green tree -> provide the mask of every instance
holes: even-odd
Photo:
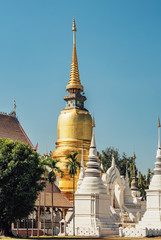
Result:
[[[42,178],[42,180],[44,180],[46,186],[46,183],[48,179],[48,171],[49,171],[46,166],[47,162],[46,160],[48,156],[47,154],[44,154],[43,158],[42,156],[41,166],[43,167],[44,171]],[[45,234],[46,226],[45,211],[46,205],[46,188],[45,186],[44,193],[44,217],[43,221],[44,225],[44,232]]]
[[[147,186],[151,185],[150,184],[151,179],[154,173],[148,168],[146,180]]]
[[[128,174],[129,176],[130,172],[130,164],[132,164],[133,160],[133,158],[131,157],[127,157],[125,153],[123,153],[122,156],[119,161],[118,166],[119,171],[121,175],[125,176],[126,174],[126,164],[127,162]]]
[[[43,163],[44,165],[49,167],[48,172],[48,180],[50,184],[51,182],[52,190],[52,197],[51,195],[52,199],[51,198],[52,202],[52,221],[51,219],[52,227],[52,236],[54,235],[53,226],[53,221],[54,223],[53,218],[53,186],[56,180],[57,173],[58,174],[62,175],[61,176],[62,178],[64,174],[63,171],[56,165],[61,161],[58,159],[54,160],[53,158],[49,157],[47,157],[47,158],[43,160]]]
[[[118,151],[119,150],[112,147],[109,147],[104,150],[102,152],[99,157],[101,162],[102,162],[104,172],[105,170],[105,173],[108,169],[109,168],[111,167],[112,157],[114,151],[114,156],[116,165],[118,165],[118,162],[120,157]]]
[[[129,183],[131,186],[131,183],[133,175],[133,170],[134,162],[133,160],[130,164],[130,169],[129,167],[130,171],[129,179]],[[135,167],[135,175],[137,178],[137,173],[138,171],[136,167],[136,164]],[[139,186],[138,185],[138,187],[139,187]]]
[[[130,176],[130,163],[132,163],[133,159],[132,157],[127,157],[125,153],[123,153],[121,157],[119,153],[117,148],[116,150],[114,147],[109,147],[102,151],[102,153],[100,155],[100,161],[101,161],[103,166],[103,170],[106,172],[111,166],[112,158],[112,154],[114,153],[115,162],[118,169],[121,175],[126,175],[126,163],[128,163],[128,173]]]
[[[41,190],[43,190],[44,184],[40,182],[43,169],[40,165],[41,160],[40,155],[26,144],[19,142],[14,142],[8,139],[0,139],[0,224],[3,234],[7,235],[11,234],[11,223],[17,220],[25,218],[34,210],[34,205],[38,195]]]
[[[75,196],[74,198],[75,190],[75,176],[77,173],[77,169],[79,168],[80,170],[80,165],[82,165],[78,162],[76,156],[79,154],[76,152],[73,154],[69,154],[66,156],[66,160],[67,158],[68,160],[66,164],[66,168],[69,172],[70,177],[74,178],[73,179],[73,234],[75,237]]]
[[[146,176],[144,175],[139,171],[138,182],[138,186],[141,193],[141,195],[145,200],[146,198],[146,193],[145,189],[147,189],[146,180]]]

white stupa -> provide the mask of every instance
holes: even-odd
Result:
[[[154,174],[150,183],[149,188],[150,189],[146,190],[147,195],[146,210],[140,222],[136,226],[136,228],[132,228],[128,227],[123,229],[121,227],[119,231],[120,232],[120,236],[131,237],[141,237],[150,236],[148,237],[155,236],[161,236],[161,154],[160,133],[160,119],[158,119],[158,146],[156,158],[157,160],[155,163]]]
[[[106,188],[100,176],[100,172],[98,159],[95,141],[94,124],[93,125],[93,130],[91,144],[89,152],[89,160],[87,164],[87,168],[85,171],[85,175],[81,184],[77,189],[75,196],[75,234],[82,236],[101,236],[111,234],[118,234],[118,228],[115,224],[113,218],[110,214],[110,195],[107,194]],[[72,221],[67,227],[67,231],[68,235],[73,232],[72,228],[73,226]]]
[[[145,226],[147,228],[156,229],[160,229],[161,231],[161,153],[160,134],[160,119],[158,119],[158,148],[156,157],[157,161],[155,163],[154,174],[151,181],[149,186],[149,190],[146,191],[147,195],[147,209],[142,219],[139,224],[139,227]]]

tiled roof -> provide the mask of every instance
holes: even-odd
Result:
[[[72,204],[68,199],[54,183],[53,185],[53,206],[59,208],[71,208],[72,206]],[[44,200],[45,194],[46,196],[46,206],[51,207],[52,207],[52,185],[50,183],[46,182],[46,187],[44,191],[40,193],[39,197],[37,199],[35,204],[36,206],[41,205],[39,206],[44,206]],[[46,194],[45,193],[46,191]]]
[[[22,127],[20,123],[14,114],[10,114],[0,113],[0,138],[9,138],[14,141],[18,141],[29,144],[33,149],[33,145]]]

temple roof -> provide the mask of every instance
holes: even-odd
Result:
[[[33,148],[34,147],[32,143],[22,127],[16,116],[13,111],[13,113],[12,114],[0,113],[0,138],[8,138],[14,141],[19,141],[27,144],[31,147]]]
[[[74,206],[72,204],[68,199],[54,183],[53,186],[53,206],[59,208],[70,208]],[[52,189],[52,185],[50,183],[46,182],[46,188],[42,193],[41,191],[40,200],[40,206],[44,206],[44,195],[45,193],[43,192],[46,192],[46,206],[51,207],[52,207],[52,201],[51,197]],[[38,206],[39,204],[39,197],[38,197],[35,204],[36,205]]]

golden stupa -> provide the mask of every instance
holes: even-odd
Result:
[[[59,183],[59,187],[64,194],[72,201],[73,195],[72,197],[73,191],[73,183],[66,169],[66,161],[67,163],[66,157],[68,153],[73,154],[74,152],[78,152],[77,158],[81,163],[81,158],[82,150],[83,148],[83,155],[84,163],[85,167],[88,160],[88,156],[90,145],[92,133],[92,119],[87,109],[84,108],[84,103],[86,99],[83,92],[83,87],[80,82],[78,66],[76,51],[76,30],[75,19],[73,19],[73,25],[72,29],[73,33],[73,49],[71,69],[69,82],[65,89],[70,93],[63,98],[66,102],[66,107],[61,112],[58,119],[57,134],[56,150],[52,152],[52,157],[55,159],[60,159],[59,167],[64,171],[64,177],[60,179]],[[79,177],[79,171],[75,179],[76,179],[76,185]]]

